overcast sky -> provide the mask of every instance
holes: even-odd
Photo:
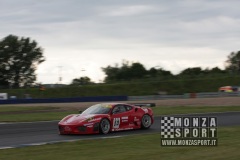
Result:
[[[240,14],[239,10],[240,0],[133,0],[0,0],[0,39],[12,34],[22,37],[28,37],[37,41],[44,50],[44,55],[47,60],[38,66],[37,75],[37,81],[44,83],[58,83],[60,74],[63,78],[62,83],[70,83],[72,79],[87,76],[96,82],[103,80],[105,76],[100,67],[105,67],[109,65],[121,64],[123,59],[133,62],[140,62],[148,69],[152,67],[159,66],[176,74],[189,67],[195,67],[199,66],[204,69],[218,66],[223,69],[225,61],[230,52],[240,50]]]

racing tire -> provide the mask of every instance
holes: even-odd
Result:
[[[150,128],[150,127],[152,124],[152,120],[150,116],[151,115],[146,114],[144,115],[143,116],[141,120],[141,127],[142,129],[146,129]]]
[[[103,118],[100,123],[99,126],[100,133],[104,134],[108,134],[110,130],[110,122],[107,118]]]

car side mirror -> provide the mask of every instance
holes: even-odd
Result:
[[[79,110],[79,114],[82,114],[83,111],[81,110]]]
[[[138,108],[135,108],[135,112],[139,111],[138,110]]]

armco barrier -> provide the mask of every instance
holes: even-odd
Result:
[[[14,99],[4,100],[0,100],[0,104],[20,104],[37,103],[63,103],[80,102],[100,102],[117,101],[127,101],[128,99],[128,97],[126,96],[95,96],[93,97],[86,97],[68,98],[60,98],[42,99]]]
[[[219,97],[235,97],[240,96],[240,92],[204,92],[200,93],[196,93],[196,98],[204,98]]]
[[[206,98],[223,97],[235,97],[240,96],[240,92],[204,92],[200,93],[186,93],[182,95],[157,95],[141,96],[129,96],[128,99],[130,101],[136,101],[153,100],[170,99],[175,99],[198,98]]]
[[[129,96],[128,99],[130,101],[136,101],[140,100],[138,101],[145,100],[154,100],[169,99],[180,99],[184,98],[184,95],[150,95],[148,96]]]
[[[101,96],[87,97],[67,98],[62,98],[42,99],[16,99],[0,100],[0,104],[18,104],[37,103],[62,103],[81,102],[96,102],[125,101],[138,101],[153,100],[170,99],[199,98],[204,98],[223,97],[235,97],[240,96],[240,92],[229,92],[231,93],[225,92],[204,92],[200,93],[193,93],[195,94],[190,93],[186,93],[182,95],[159,95],[139,96]]]
[[[220,92],[202,92],[200,93],[196,93],[196,98],[203,98],[216,97],[220,97],[220,95],[221,97]],[[229,94],[224,94],[227,95]]]

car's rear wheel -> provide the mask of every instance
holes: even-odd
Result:
[[[108,119],[104,118],[103,118],[100,123],[100,131],[102,134],[106,134],[109,133],[110,129],[110,123]]]
[[[150,116],[151,115],[146,114],[144,115],[143,116],[141,120],[141,126],[143,129],[147,129],[151,126],[152,122],[152,120]]]

